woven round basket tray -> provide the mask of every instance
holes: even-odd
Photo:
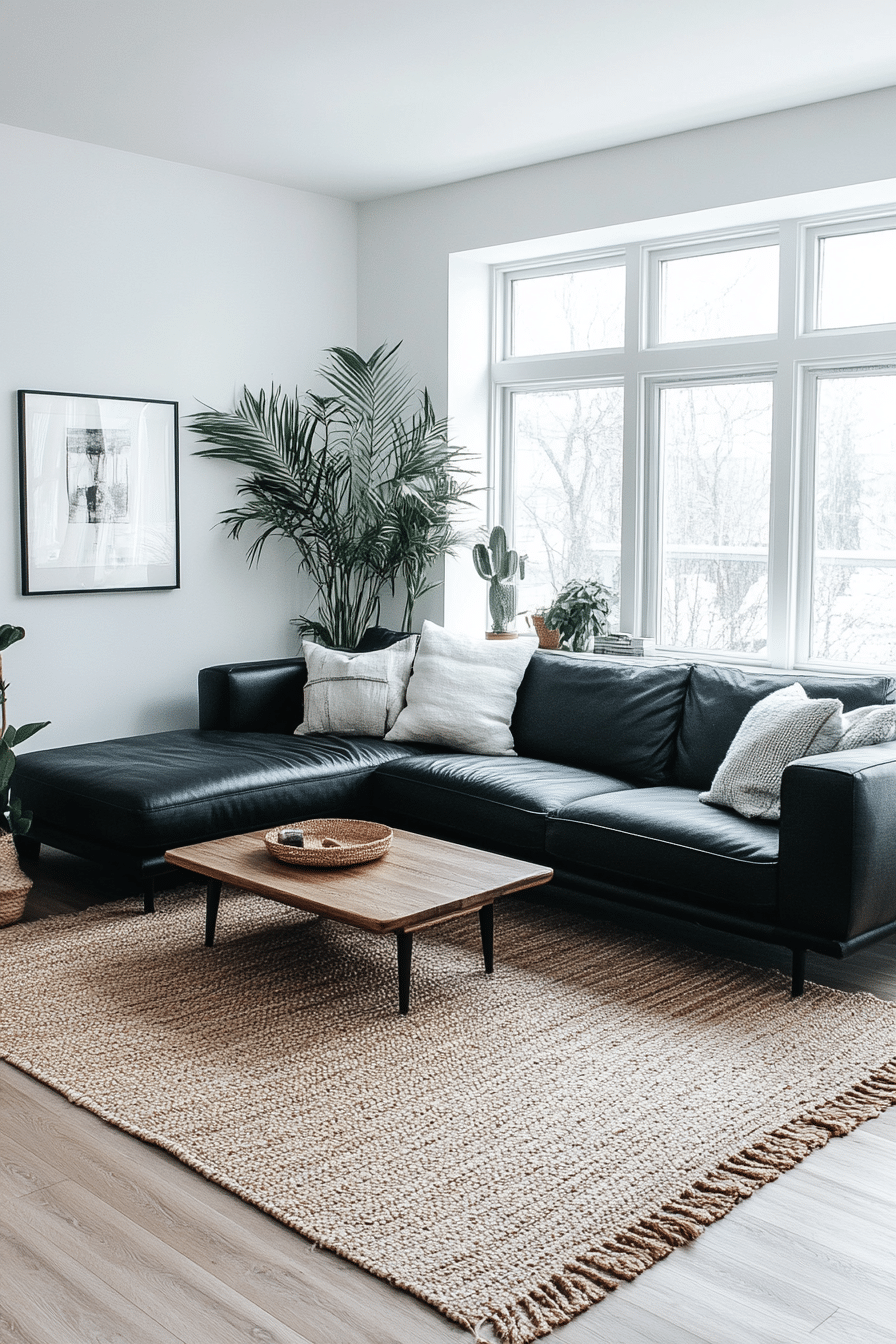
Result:
[[[393,831],[388,827],[378,823],[347,819],[329,819],[304,820],[265,833],[265,844],[270,854],[280,861],[296,865],[320,867],[338,867],[366,863],[383,857],[391,846]],[[304,837],[304,847],[296,847],[277,843],[280,829],[302,829]]]

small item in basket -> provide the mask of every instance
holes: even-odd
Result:
[[[330,837],[324,837],[321,842],[321,848],[344,848],[343,843]]]
[[[304,835],[302,829],[291,827],[279,829],[277,836],[278,843],[292,847],[299,848],[304,848]]]

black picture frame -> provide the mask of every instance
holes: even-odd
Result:
[[[21,389],[17,393],[19,449],[22,595],[166,590],[180,588],[179,475],[178,402],[165,400]]]

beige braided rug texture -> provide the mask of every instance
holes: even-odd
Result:
[[[694,1236],[758,1187],[896,1099],[896,1004],[813,986],[793,1002],[784,977],[628,933],[566,912],[507,900],[496,907],[496,974],[484,977],[476,915],[416,936],[411,1014],[398,1016],[395,942],[225,888],[215,949],[203,947],[204,901],[197,889],[161,898],[154,916],[127,901],[0,931],[0,1055],[114,1124],[147,1139],[314,1240],[415,1294],[470,1329],[486,1318],[504,1341],[520,1344],[544,1334]]]

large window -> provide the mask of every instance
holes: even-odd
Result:
[[[664,387],[660,393],[660,455],[662,466],[662,487],[660,643],[667,646],[740,652],[755,656],[766,654],[768,638],[768,550],[772,415],[772,383],[766,380],[757,382],[715,382],[707,385]]]
[[[495,270],[497,329],[493,364],[495,512],[529,560],[522,605],[539,608],[568,579],[600,578],[616,594],[610,627],[655,637],[660,648],[781,666],[888,666],[896,663],[896,212],[867,218],[780,221],[748,232],[630,244],[607,253]]]
[[[601,580],[618,595],[621,566],[621,518],[623,389],[617,385],[518,392],[512,396],[513,438],[513,522],[515,545],[527,557],[526,602],[535,607],[550,605],[551,595],[569,579],[587,575]],[[618,602],[611,616],[618,619]]]
[[[811,651],[815,658],[876,664],[896,664],[896,373],[866,376],[822,375],[815,379],[815,422],[814,547],[812,580]]]

